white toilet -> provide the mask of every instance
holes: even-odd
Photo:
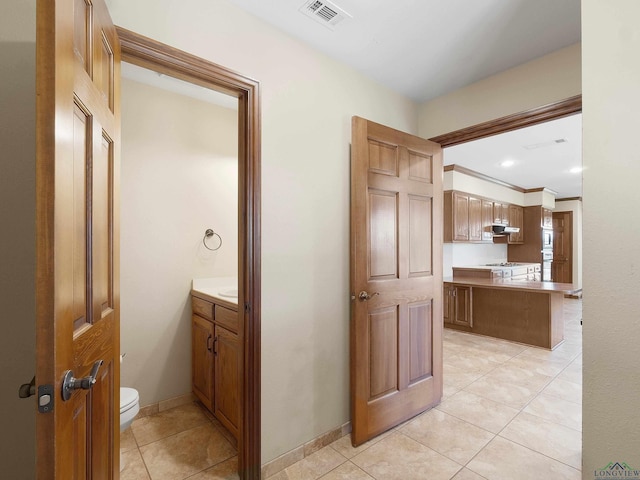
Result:
[[[140,409],[139,404],[139,395],[136,389],[125,387],[120,387],[120,431],[122,432],[129,428]],[[120,452],[120,471],[124,470],[124,461],[122,456],[122,452]]]
[[[138,391],[132,388],[124,387],[120,387],[120,431],[123,432],[130,426],[139,411],[139,396]]]

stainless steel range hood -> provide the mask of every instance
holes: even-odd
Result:
[[[492,227],[493,234],[494,236],[498,236],[505,235],[513,233],[517,233],[521,230],[520,229],[519,227],[512,227],[504,225],[498,224],[493,224]]]

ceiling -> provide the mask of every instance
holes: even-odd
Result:
[[[444,165],[456,164],[526,189],[545,187],[557,192],[557,198],[581,197],[582,193],[582,172],[571,173],[571,168],[582,167],[582,113],[572,116],[450,147],[444,149]],[[500,164],[508,159],[514,163],[506,168]]]
[[[580,41],[581,37],[580,0],[331,0],[353,18],[346,17],[332,29],[326,25],[303,14],[299,10],[310,0],[229,0],[240,7],[326,54],[352,67],[380,83],[417,101],[425,101],[470,84],[492,75]]]

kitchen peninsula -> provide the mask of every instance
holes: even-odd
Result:
[[[563,341],[564,329],[563,307],[564,295],[574,294],[579,290],[572,284],[539,281],[539,264],[530,264],[529,274],[511,275],[512,271],[526,271],[528,264],[505,264],[503,265],[454,268],[454,277],[444,278],[444,327],[494,337],[549,349],[553,349]]]

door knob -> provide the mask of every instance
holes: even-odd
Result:
[[[375,296],[379,295],[379,292],[376,292],[371,295],[370,295],[365,291],[361,291],[358,296],[358,298],[362,301],[368,300]]]
[[[97,360],[94,364],[89,376],[79,379],[74,378],[72,370],[67,370],[63,376],[62,389],[62,397],[64,401],[70,400],[73,390],[79,389],[90,390],[96,382],[97,373],[100,367],[103,363],[103,360]]]

